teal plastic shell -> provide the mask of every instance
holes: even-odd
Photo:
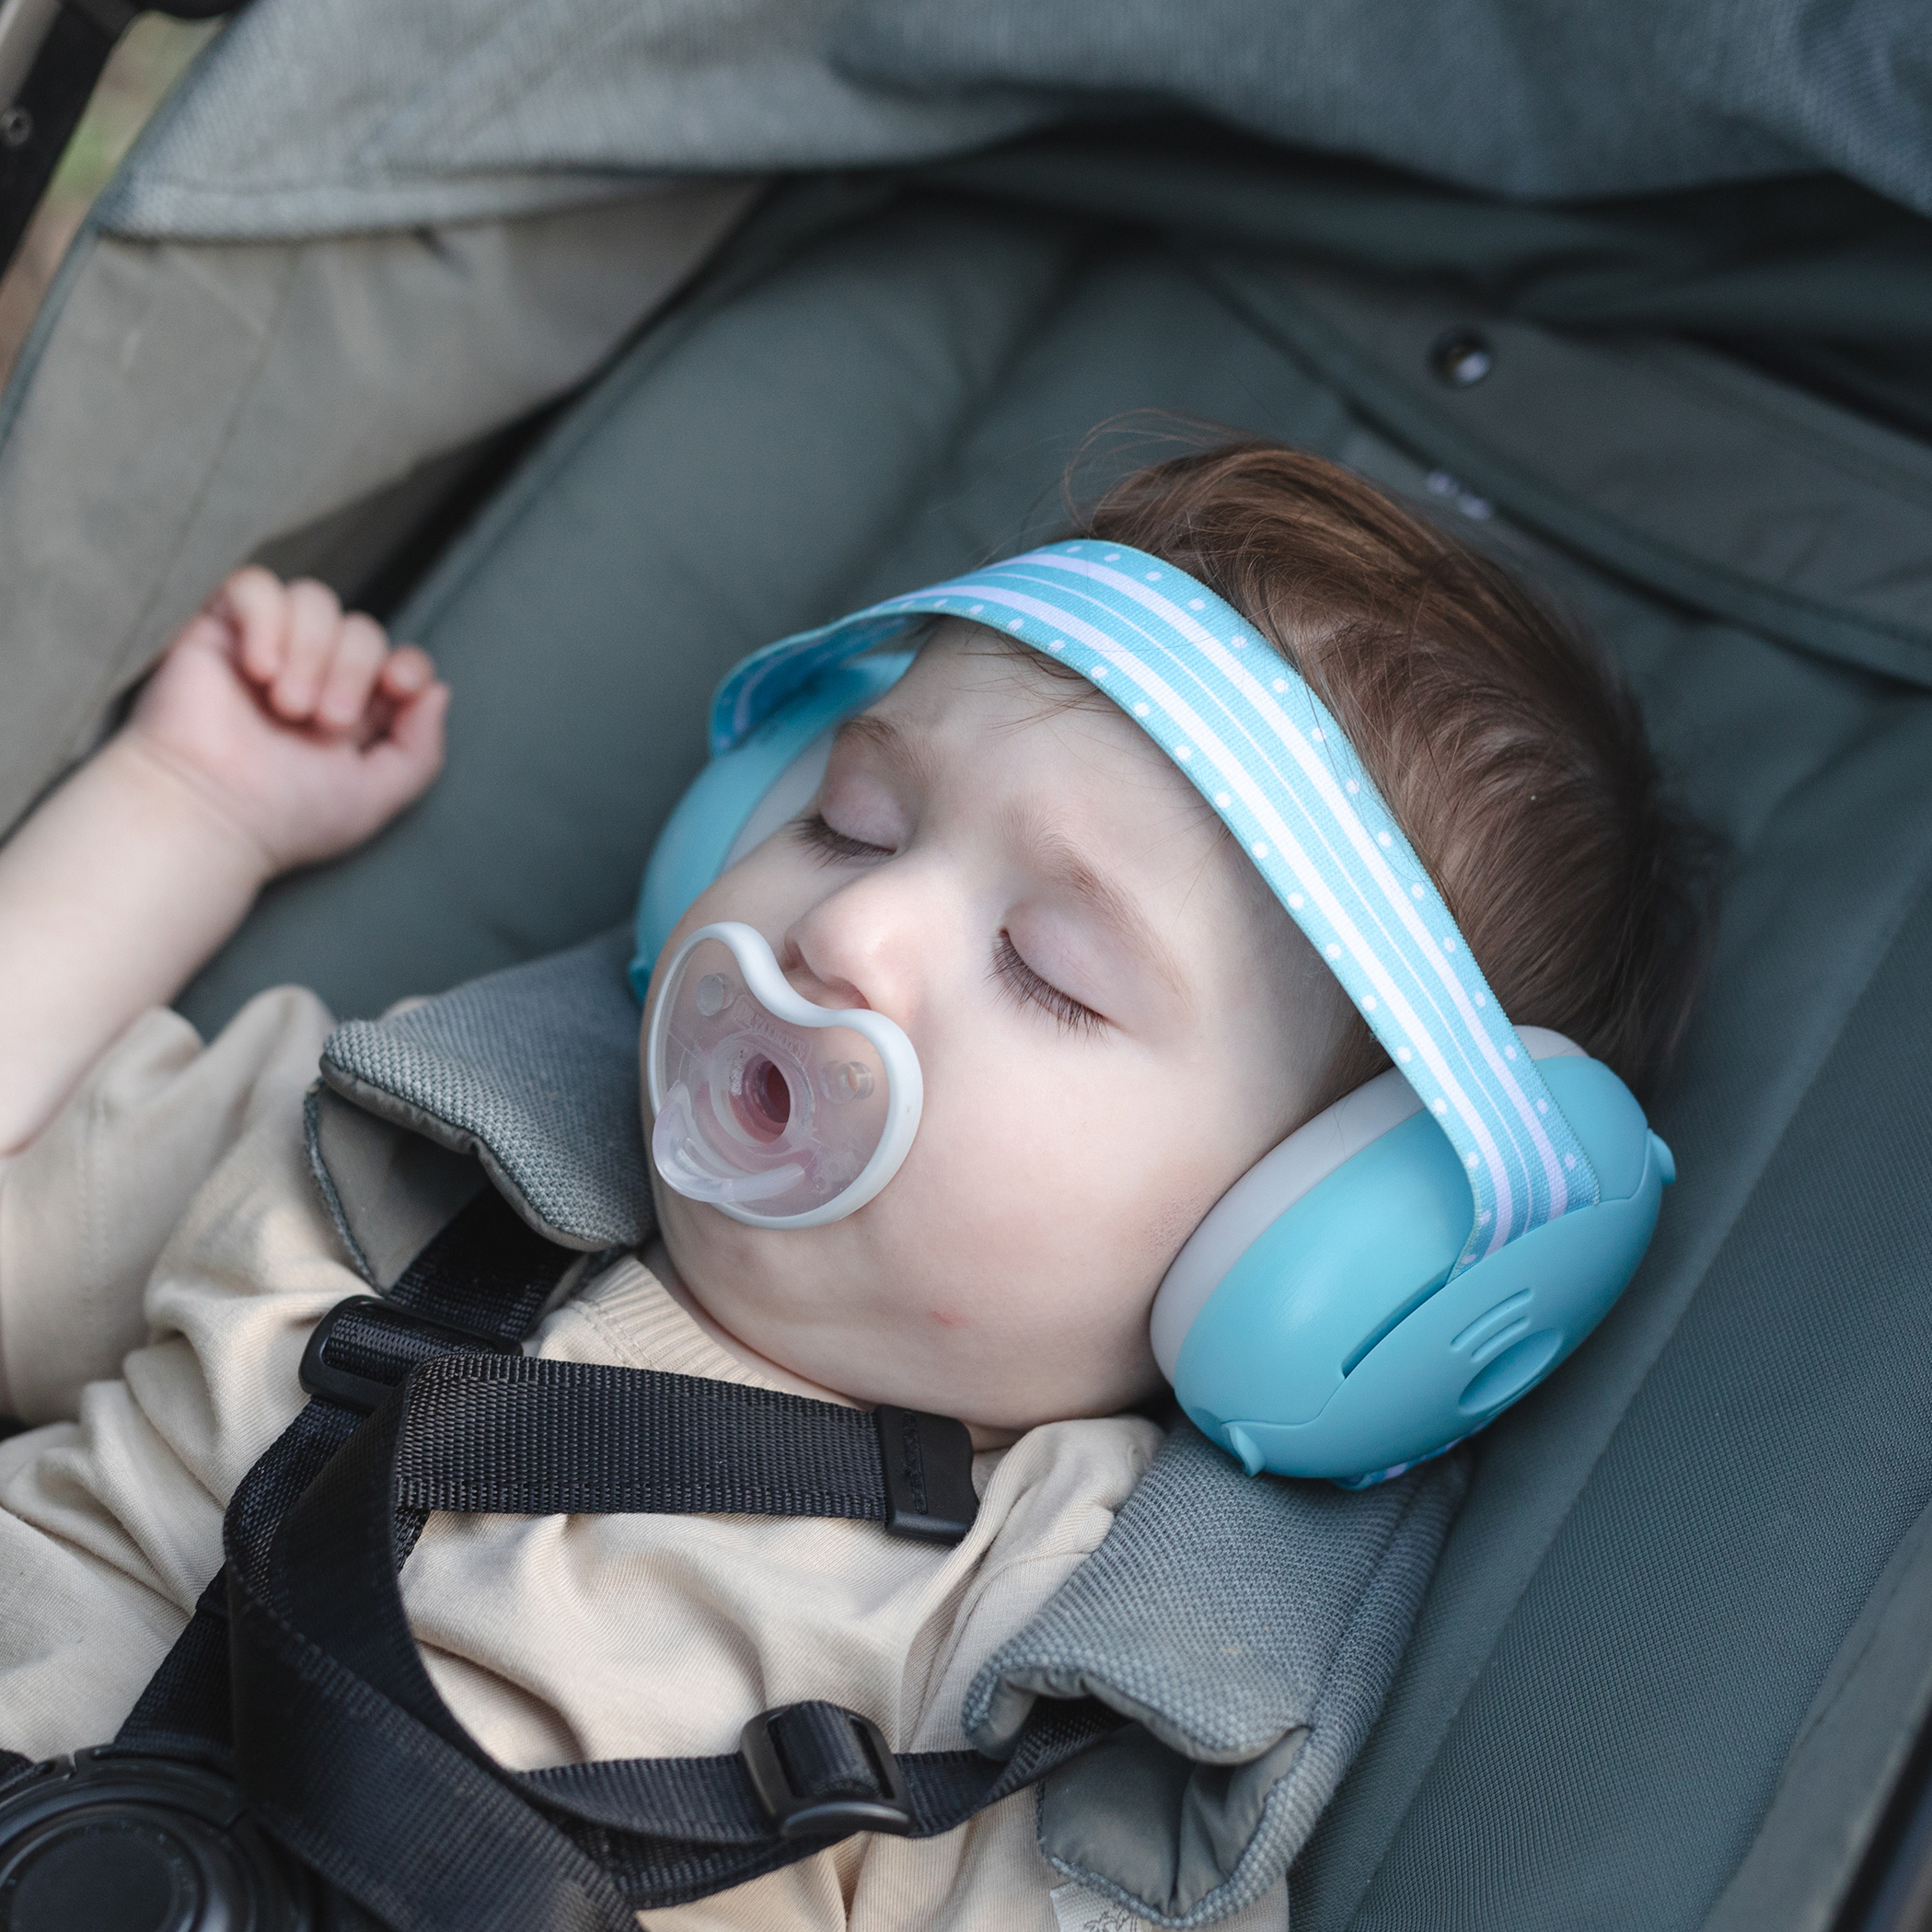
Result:
[[[1520,1238],[1447,1280],[1470,1231],[1473,1197],[1449,1142],[1427,1115],[1417,1115],[1372,1142],[1277,1218],[1222,1279],[1192,1325],[1176,1359],[1175,1394],[1194,1422],[1255,1472],[1347,1479],[1417,1460],[1477,1429],[1551,1372],[1595,1326],[1627,1284],[1649,1242],[1664,1186],[1674,1176],[1671,1155],[1622,1082],[1602,1062],[1568,1056],[1539,1061],[1539,1070],[1591,1158],[1602,1197]]]
[[[912,654],[901,652],[867,656],[830,670],[814,680],[729,750],[711,758],[688,787],[658,836],[644,873],[634,920],[634,953],[628,973],[633,991],[641,1001],[664,943],[694,900],[720,873],[735,843],[762,799],[820,734],[877,700],[910,665]]]

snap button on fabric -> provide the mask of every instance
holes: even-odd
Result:
[[[1484,380],[1494,368],[1495,353],[1491,344],[1478,330],[1461,325],[1446,331],[1437,339],[1429,353],[1429,363],[1437,378],[1451,388],[1469,388]]]

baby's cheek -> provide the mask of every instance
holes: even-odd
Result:
[[[704,924],[729,920],[741,920],[765,934],[773,943],[824,889],[824,875],[789,827],[781,828],[709,885],[682,918],[673,942]]]
[[[1095,1241],[1141,1250],[1150,1231],[1186,1211],[1174,1197],[1192,1197],[1198,1186],[1186,1174],[1176,1174],[1163,1128],[1171,1116],[1140,1082],[1098,1077],[1050,1051],[1005,1065],[1002,1078],[991,1078],[943,1097],[931,1111],[949,1149],[948,1162],[971,1186],[987,1187],[1001,1219],[1032,1222],[1035,1239],[1077,1248]]]
[[[1221,1191],[1217,1186],[1196,1179],[1190,1186],[1186,1176],[1174,1176],[1170,1192],[1149,1198],[1147,1220],[1138,1234],[1138,1252],[1151,1262],[1156,1272],[1163,1277],[1179,1251],[1198,1226]]]
[[[1016,1161],[1010,1175],[1010,1199],[1018,1210],[1001,1217],[1014,1265],[1043,1276],[1057,1301],[1087,1301],[1096,1312],[1133,1303],[1144,1307],[1168,1263],[1199,1220],[1198,1189],[1165,1168],[1144,1143],[1097,1149],[1090,1145],[1039,1147]]]

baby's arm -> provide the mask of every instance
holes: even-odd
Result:
[[[172,644],[121,732],[40,804],[0,852],[0,1158],[27,1144],[102,1050],[144,1009],[168,1001],[240,923],[259,888],[279,872],[349,850],[423,792],[440,769],[448,692],[420,649],[391,649],[383,630],[367,617],[343,614],[331,593],[314,582],[284,585],[260,568],[235,574]]]

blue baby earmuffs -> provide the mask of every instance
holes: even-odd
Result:
[[[1383,1479],[1476,1430],[1547,1375],[1597,1324],[1626,1285],[1649,1243],[1672,1160],[1618,1076],[1558,1035],[1510,1024],[1427,873],[1330,712],[1230,605],[1175,566],[1130,548],[1086,540],[1055,544],[779,642],[741,663],[722,684],[711,711],[712,759],[672,813],[649,862],[638,908],[632,982],[641,998],[667,935],[703,888],[815,796],[838,724],[881,696],[911,661],[905,654],[862,655],[931,617],[966,618],[1072,665],[1156,741],[1221,816],[1396,1063],[1300,1128],[1228,1190],[1173,1262],[1151,1311],[1153,1351],[1190,1418],[1249,1468],[1358,1484]]]

